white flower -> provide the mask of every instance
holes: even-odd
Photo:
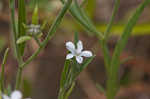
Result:
[[[29,31],[32,35],[32,33],[36,34],[40,33],[40,25],[36,25],[32,24],[28,26],[29,30],[28,28],[28,33]]]
[[[77,62],[80,64],[83,62],[83,57],[81,56],[87,57],[91,57],[92,56],[92,52],[90,51],[84,50],[86,51],[81,51],[83,50],[83,46],[82,41],[79,40],[77,44],[77,48],[75,48],[75,45],[71,42],[70,41],[66,43],[66,48],[72,53],[69,53],[66,57],[66,59],[70,59],[74,57],[75,56]]]
[[[22,93],[20,91],[16,90],[11,93],[10,97],[4,94],[2,95],[2,99],[22,99]]]
[[[6,94],[2,94],[2,99],[22,99],[22,93],[20,91],[16,90],[12,92],[10,96],[4,95]],[[30,98],[24,98],[27,99],[32,99]]]

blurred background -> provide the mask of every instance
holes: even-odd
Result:
[[[25,97],[30,97],[31,95],[33,99],[57,99],[59,88],[59,84],[61,72],[62,71],[67,51],[65,47],[65,42],[69,41],[73,41],[74,32],[77,31],[79,32],[79,37],[83,42],[85,49],[92,50],[96,57],[86,70],[81,73],[77,80],[76,86],[70,98],[71,99],[105,99],[99,87],[99,84],[106,88],[106,79],[107,81],[103,60],[103,55],[97,38],[93,35],[88,34],[82,27],[81,25],[77,23],[69,13],[67,13],[53,38],[49,42],[49,43],[36,59],[25,68],[23,77],[22,88]],[[120,58],[123,60],[130,56],[130,59],[124,63],[121,64],[119,73],[120,85],[120,89],[117,95],[116,99],[150,99],[150,12],[150,6],[145,8],[145,9],[133,31],[133,32],[125,49]],[[10,16],[9,5],[9,0],[1,0],[0,3],[0,64],[1,64],[4,52],[7,47],[11,48],[6,66],[5,76],[6,82],[7,87],[10,83],[14,88],[17,67],[17,63],[13,55],[11,32]],[[83,6],[86,12],[93,22],[99,31],[104,32],[109,21],[111,16],[114,3],[115,0],[90,0]],[[115,22],[111,32],[112,34],[108,42],[110,53],[112,53],[115,45],[119,37],[122,32],[125,25],[128,19],[143,0],[121,0],[119,11],[116,16]],[[56,17],[62,6],[61,2],[58,0],[39,0],[39,21],[41,24],[45,21],[48,22],[43,32],[43,38],[45,37],[47,32],[53,21]],[[33,40],[28,41],[25,52],[25,60],[39,47]],[[33,10],[33,4],[32,0],[26,0],[28,23],[29,25],[31,22],[31,18]],[[16,11],[17,13],[17,6]]]

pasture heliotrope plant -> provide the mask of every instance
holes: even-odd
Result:
[[[107,87],[106,93],[107,99],[115,99],[115,97],[119,88],[118,74],[120,63],[120,55],[127,42],[129,37],[131,34],[132,30],[136,23],[139,17],[147,5],[150,4],[150,0],[144,0],[144,1],[129,20],[117,44],[113,53],[112,58],[109,52],[109,48],[107,47],[107,43],[111,30],[114,19],[119,7],[120,0],[115,0],[115,4],[112,16],[110,21],[104,33],[98,31],[86,14],[84,10],[78,3],[77,0],[60,0],[64,5],[60,12],[53,23],[52,22],[51,26],[48,31],[46,38],[43,39],[43,41],[39,40],[42,28],[38,24],[38,0],[35,0],[35,8],[34,13],[32,17],[32,24],[27,26],[27,28],[23,27],[23,24],[27,24],[26,9],[25,5],[25,0],[18,0],[18,2],[15,0],[10,0],[11,20],[12,24],[13,32],[12,36],[14,41],[13,43],[14,47],[14,52],[17,60],[18,66],[18,70],[16,80],[16,84],[15,91],[9,96],[2,94],[3,99],[19,99],[23,98],[21,92],[16,90],[19,90],[22,84],[21,85],[22,79],[22,73],[25,67],[36,58],[39,54],[45,47],[48,43],[48,42],[52,37],[55,33],[59,26],[65,14],[66,14],[68,10],[72,16],[89,32],[95,35],[96,35],[100,42],[102,49],[103,52],[105,65],[108,78],[107,83]],[[66,57],[66,58],[63,71],[61,76],[60,85],[60,89],[58,97],[58,99],[68,99],[68,98],[76,84],[76,82],[77,78],[82,71],[90,64],[95,56],[93,55],[91,51],[83,51],[83,46],[82,41],[78,41],[78,39],[75,39],[75,44],[71,42],[66,42],[66,47],[70,52]],[[32,39],[33,37],[39,46],[39,47],[26,61],[24,58],[24,50],[26,46],[26,41]],[[4,86],[4,66],[6,61],[6,57],[4,55],[4,61],[2,65],[2,68],[3,72],[1,72],[0,79],[0,93],[4,93],[6,90]],[[83,57],[90,57],[88,58],[83,61]],[[16,6],[18,6],[18,11],[15,11]],[[16,19],[15,15],[18,15],[18,19]],[[75,59],[71,58],[75,57]],[[15,13],[18,12],[18,14]],[[29,34],[26,33],[29,32]],[[89,0],[84,0],[87,1]]]
[[[79,40],[77,43],[77,48],[74,46],[76,45],[71,42],[70,41],[66,43],[66,48],[72,53],[69,53],[66,57],[66,59],[70,59],[74,57],[75,55],[76,60],[79,64],[83,63],[83,56],[86,57],[92,57],[93,55],[91,51],[86,51],[88,50],[82,51],[83,50],[83,46],[82,41]]]

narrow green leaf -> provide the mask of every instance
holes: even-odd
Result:
[[[32,24],[36,24],[34,25],[38,24],[38,5],[36,5],[34,9],[34,11],[32,17]]]
[[[5,79],[4,75],[5,69],[5,65],[7,60],[9,48],[7,48],[4,54],[4,55],[1,68],[0,79],[0,86],[1,92],[4,92],[4,79],[5,81],[4,77]]]
[[[112,67],[110,68],[114,69],[112,71],[116,72],[118,70],[119,60],[118,62],[121,53],[123,50],[128,40],[129,36],[130,36],[134,26],[135,26],[136,23],[139,17],[143,11],[146,6],[150,3],[150,0],[145,0],[140,6],[140,7],[136,9],[135,13],[133,15],[129,20],[126,26],[125,27],[125,28],[121,36],[121,37],[116,46],[115,49],[112,59],[111,65]]]
[[[88,31],[90,32],[88,33],[93,33],[90,35],[93,35],[94,32],[94,35],[97,35],[99,39],[102,38],[103,38],[103,34],[101,32],[97,31],[96,27],[94,26],[92,22],[87,15],[84,10],[85,9],[80,8],[79,4],[75,1],[75,2],[72,6],[70,10],[71,13],[73,17],[77,20],[78,20],[78,22],[82,25],[83,25],[84,28]]]
[[[86,12],[82,10],[84,9],[80,8],[80,7],[76,1],[72,4],[72,5],[70,9],[70,12],[73,17],[88,31],[91,33],[92,36],[94,32],[98,37],[99,38],[103,38],[103,34],[102,33],[97,31],[97,30],[91,21],[85,13]],[[63,4],[64,2],[64,0],[60,0],[62,1]]]
[[[115,48],[114,55],[113,53],[111,64],[110,71],[111,69],[110,74],[108,80],[108,84],[107,88],[108,86],[107,93],[107,98],[110,99],[114,98],[119,87],[118,84],[119,86],[118,82],[119,84],[118,79],[118,74],[120,63],[120,58],[119,58],[121,53],[123,50],[128,40],[128,39],[130,36],[134,26],[135,26],[136,23],[139,17],[143,11],[146,6],[150,3],[150,0],[144,0],[144,2],[138,7],[133,15],[129,20],[122,34],[120,39],[117,44]]]
[[[18,11],[19,9],[18,14],[18,34],[17,38],[18,38],[25,35],[26,31],[26,30],[23,25],[24,24],[26,24],[26,11],[25,4],[25,0],[18,0]],[[19,46],[19,52],[21,56],[23,56],[25,45],[25,43],[21,44]]]
[[[104,33],[104,38],[106,41],[108,37],[112,28],[113,23],[115,18],[116,13],[117,13],[119,8],[120,0],[115,0],[115,3],[113,11],[109,24],[108,23],[107,28],[105,32]]]
[[[107,39],[110,33],[111,28],[112,30],[112,24],[113,26],[114,19],[119,7],[120,1],[121,0],[115,0],[115,3],[113,11],[109,24],[108,23],[107,28],[105,32],[104,33],[104,39],[100,40],[100,42],[102,49],[104,57],[104,61],[107,74],[108,76],[109,73],[111,60],[108,49],[107,45],[106,41],[107,43]]]
[[[17,41],[16,43],[19,44],[21,44],[27,41],[32,39],[32,37],[30,36],[21,36]]]

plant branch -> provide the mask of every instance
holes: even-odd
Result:
[[[66,2],[63,8],[60,12],[55,21],[52,25],[52,26],[49,31],[47,36],[43,42],[42,42],[40,47],[39,48],[33,55],[29,57],[27,61],[22,64],[21,67],[23,68],[27,65],[36,57],[37,57],[41,50],[46,46],[48,42],[52,37],[56,31],[56,30],[61,22],[65,14],[69,8],[72,2],[72,0],[68,0],[68,2]]]

